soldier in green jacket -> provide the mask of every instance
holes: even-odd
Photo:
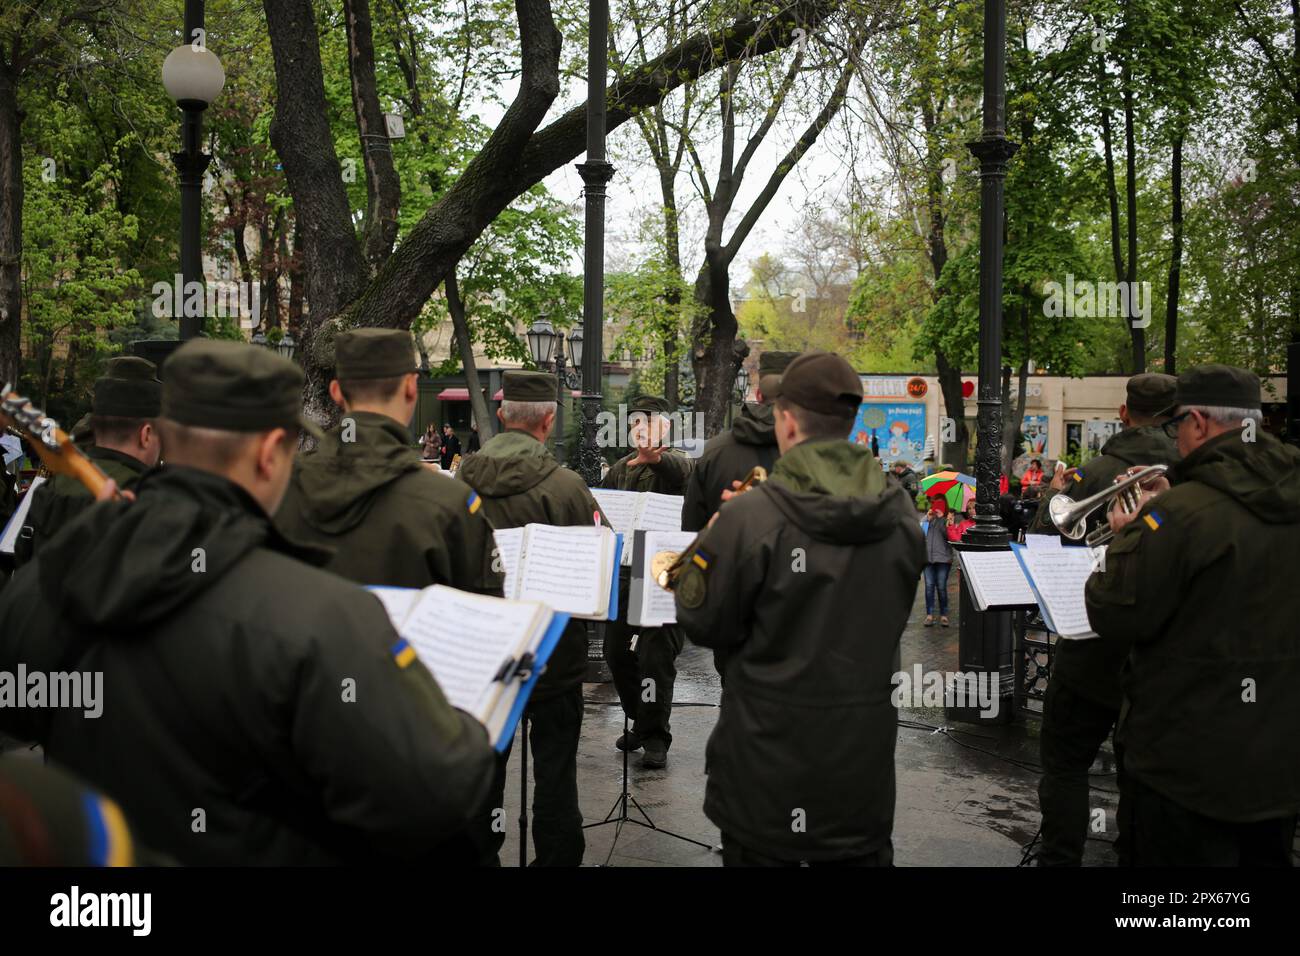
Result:
[[[344,413],[339,425],[329,431],[314,451],[298,459],[287,495],[274,520],[289,537],[335,550],[326,568],[361,584],[419,588],[438,583],[473,592],[501,595],[502,576],[492,568],[492,528],[483,516],[477,498],[462,484],[426,468],[408,430],[418,397],[417,371],[408,332],[365,327],[340,334],[335,343],[335,378],[329,392]]]
[[[0,731],[43,745],[48,755],[117,802],[143,843],[185,864],[317,864],[384,861],[421,862],[472,858],[466,826],[491,785],[495,756],[482,725],[449,705],[436,681],[394,631],[380,602],[355,584],[304,562],[326,556],[285,539],[270,521],[288,485],[298,442],[303,372],[267,350],[223,340],[195,339],[178,348],[164,368],[160,427],[169,462],[138,482],[135,501],[103,501],[83,512],[0,592],[0,672],[101,675],[98,716],[81,708],[0,708]]]
[[[503,402],[497,414],[504,430],[485,443],[479,452],[463,461],[455,479],[467,483],[482,501],[482,510],[495,529],[507,529],[535,523],[563,526],[590,526],[607,522],[579,474],[561,467],[545,446],[556,420],[555,378],[542,372],[508,371],[503,378]],[[583,715],[582,685],[588,664],[585,622],[575,619],[570,622],[532,694],[527,710],[534,773],[533,834],[536,866],[578,866],[586,848],[578,797],[576,759]],[[503,756],[490,797],[482,812],[479,829],[487,843],[486,862],[493,863],[505,837],[499,825],[505,782],[505,760]]]
[[[722,492],[733,488],[733,482],[742,481],[754,467],[760,466],[770,473],[778,455],[774,431],[770,393],[779,382],[781,374],[798,353],[781,351],[763,352],[759,360],[760,377],[755,402],[745,404],[731,429],[709,439],[700,458],[696,461],[687,485],[683,510],[683,531],[701,531],[720,506]]]
[[[606,624],[602,654],[610,670],[623,710],[632,723],[627,735],[621,735],[614,744],[618,750],[633,751],[644,748],[640,766],[649,769],[665,768],[671,743],[670,716],[676,673],[675,662],[684,642],[677,626],[633,627],[627,622],[631,583],[630,566],[620,568],[619,618]],[[614,463],[601,482],[604,488],[682,496],[691,473],[691,461],[686,455],[666,445],[670,434],[669,405],[662,397],[641,395],[628,402],[629,437],[636,451]]]
[[[94,443],[81,449],[119,488],[130,489],[144,472],[158,463],[161,453],[161,444],[154,420],[158,417],[161,389],[153,362],[134,356],[121,356],[108,360],[105,375],[95,381],[91,417]],[[20,566],[28,562],[39,549],[73,518],[94,503],[90,493],[73,475],[57,474],[35,490],[26,521],[15,547],[15,563]]]
[[[1145,866],[1289,866],[1300,798],[1300,629],[1284,590],[1285,575],[1300,564],[1300,450],[1284,444],[1262,429],[1259,380],[1250,371],[1210,364],[1180,374],[1166,429],[1175,434],[1181,461],[1149,492],[1136,516],[1112,510],[1109,523],[1115,532],[1102,569],[1092,574],[1085,589],[1089,620],[1101,641],[1131,649],[1123,674],[1124,705],[1116,732],[1116,746],[1122,748],[1120,831],[1128,862]]]
[[[732,651],[718,722],[708,742],[705,813],[722,831],[724,865],[790,866],[800,864],[891,865],[895,794],[894,757],[898,716],[892,700],[900,637],[912,608],[926,552],[913,505],[898,484],[888,481],[870,450],[847,442],[862,395],[861,381],[842,357],[809,351],[790,364],[775,391],[774,424],[781,454],[768,481],[724,503],[678,579],[675,592],[678,621],[694,643]]]
[[[1090,640],[1064,640],[1056,643],[1044,708],[1039,747],[1044,772],[1038,788],[1042,815],[1042,840],[1037,862],[1043,866],[1081,865],[1089,820],[1089,770],[1119,717],[1121,703],[1120,672],[1129,649],[1121,643]],[[1063,485],[1068,496],[1079,501],[1111,486],[1116,478],[1132,466],[1171,464],[1179,459],[1177,449],[1162,427],[1167,418],[1160,414],[1174,399],[1176,381],[1172,376],[1146,372],[1129,379],[1119,417],[1125,426],[1085,465],[1053,479],[1053,494]],[[1055,533],[1044,504],[1040,505],[1032,530],[1041,533]],[[1092,526],[1105,520],[1104,512],[1099,510]]]

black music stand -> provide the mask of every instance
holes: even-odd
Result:
[[[602,821],[584,825],[583,829],[590,829],[616,823],[617,828],[606,859],[606,865],[612,857],[623,824],[630,823],[712,851],[714,846],[657,826],[637,800],[629,793],[628,776],[628,763],[631,752],[625,749],[622,753],[623,760],[621,792],[614,805]],[[634,819],[629,813],[628,805],[629,801],[645,820]],[[624,741],[629,733],[628,715],[624,712]]]

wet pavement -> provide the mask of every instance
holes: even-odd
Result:
[[[1013,723],[998,725],[957,723],[946,720],[942,708],[905,708],[901,711],[896,755],[897,797],[893,839],[897,866],[1017,866],[1038,832],[1038,718],[1017,716]],[[639,752],[628,761],[629,792],[656,826],[716,847],[720,834],[703,814],[705,744],[715,722],[721,690],[710,651],[687,643],[679,659],[672,724],[673,741],[666,770],[639,770]],[[584,685],[586,707],[578,760],[579,793],[585,824],[599,823],[618,805],[624,761],[613,745],[623,728],[623,718],[612,683]],[[641,826],[612,823],[587,829],[586,865],[641,866],[720,866],[720,854]],[[901,670],[909,671],[918,662],[925,671],[956,671],[958,666],[957,574],[949,582],[951,628],[924,628],[924,595],[921,587],[901,643]],[[1108,742],[1092,770],[1092,808],[1104,808],[1107,832],[1090,835],[1085,852],[1086,865],[1114,865],[1113,841],[1117,798],[1113,759]],[[519,746],[512,751],[506,798],[507,840],[500,859],[505,866],[519,865]],[[644,821],[635,806],[629,805],[629,816]]]

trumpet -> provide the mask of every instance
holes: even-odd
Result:
[[[1109,506],[1112,500],[1118,498],[1121,509],[1126,513],[1135,513],[1141,506],[1140,493],[1144,484],[1168,471],[1168,465],[1157,464],[1144,467],[1122,478],[1117,478],[1111,487],[1077,502],[1063,494],[1056,495],[1048,503],[1048,514],[1053,524],[1062,535],[1072,540],[1084,539],[1089,547],[1096,547],[1109,541],[1113,533],[1106,523],[1087,533],[1088,518],[1098,509]]]
[[[698,545],[702,531],[685,550],[678,552],[667,550],[657,552],[652,558],[651,567],[652,576],[659,586],[670,591],[674,590],[682,572],[691,561],[698,549]],[[766,481],[768,476],[766,469],[761,466],[754,466],[733,494],[739,494],[749,490],[755,485]]]

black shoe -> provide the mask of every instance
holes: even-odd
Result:
[[[640,738],[634,732],[628,732],[617,739],[615,745],[618,750],[623,751],[635,752],[642,749],[642,744]]]
[[[666,767],[667,761],[667,746],[661,741],[651,740],[644,743],[644,753],[639,765],[643,769],[662,769]]]

